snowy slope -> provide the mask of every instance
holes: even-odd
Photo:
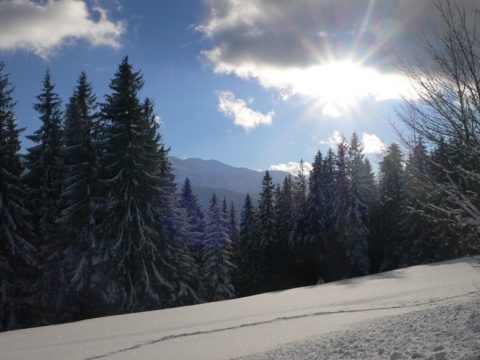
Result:
[[[0,359],[226,359],[240,357],[252,359],[436,359],[480,359],[480,274],[472,259],[460,259],[443,263],[413,267],[380,274],[316,286],[295,289],[234,300],[166,310],[95,319],[62,325],[0,333]]]

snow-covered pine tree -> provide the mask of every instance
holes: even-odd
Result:
[[[353,133],[349,147],[347,163],[347,175],[349,179],[348,186],[348,202],[347,211],[345,217],[345,242],[347,255],[351,264],[360,274],[364,275],[370,273],[370,261],[368,251],[368,245],[370,210],[368,204],[368,197],[363,150],[357,134]]]
[[[97,209],[100,203],[98,187],[98,180],[100,159],[98,139],[94,138],[95,130],[98,126],[98,119],[96,98],[92,86],[88,80],[86,73],[82,72],[79,77],[75,89],[66,106],[64,130],[64,144],[63,155],[64,177],[63,188],[60,199],[61,210],[56,222],[60,225],[64,246],[63,267],[65,271],[65,284],[60,285],[66,290],[66,300],[72,308],[70,312],[78,312],[74,315],[65,310],[62,315],[66,318],[74,316],[79,318],[98,315],[99,300],[98,295],[98,280],[102,271],[98,268],[96,259],[104,248],[96,238]]]
[[[258,209],[257,214],[259,237],[259,247],[261,259],[259,265],[261,265],[257,274],[258,278],[257,282],[261,292],[272,290],[274,281],[276,275],[274,271],[276,264],[274,249],[276,244],[275,223],[274,193],[275,187],[271,176],[267,170],[262,180],[262,190],[260,194],[260,199],[258,203]]]
[[[235,206],[233,201],[231,201],[228,216],[228,226],[229,236],[232,241],[235,241],[238,235],[239,231],[239,227],[238,227],[236,211]]]
[[[273,242],[275,238],[274,227],[275,223],[274,210],[274,188],[273,181],[268,171],[266,171],[264,176],[262,180],[262,191],[260,194],[260,199],[258,205],[258,220],[260,235],[260,247],[266,248],[269,244]]]
[[[334,214],[334,203],[335,177],[337,170],[336,164],[337,162],[336,156],[333,150],[330,148],[327,153],[323,160],[322,167],[322,174],[323,172],[325,191],[324,190],[325,204],[325,211],[326,215],[325,220],[325,225],[327,234],[334,232],[335,219]]]
[[[205,217],[203,209],[199,202],[197,197],[192,188],[189,178],[187,177],[184,182],[181,191],[179,203],[182,208],[185,209],[189,225],[189,230],[188,245],[197,259],[200,260],[202,256],[201,256],[205,233]]]
[[[308,183],[306,170],[302,159],[299,164],[299,170],[297,175],[292,184],[292,226],[289,239],[290,247],[295,258],[295,262],[300,283],[299,285],[308,285],[316,282],[317,276],[315,266],[315,262],[312,257],[313,257],[310,239],[307,233],[307,201]]]
[[[424,188],[420,195],[418,191],[418,181],[417,186],[412,195],[408,192],[410,203],[422,216],[416,216],[415,221],[409,229],[416,231],[422,228],[431,230],[429,238],[424,240],[424,251],[421,252],[423,257],[419,259],[422,263],[439,261],[464,256],[476,251],[480,246],[477,229],[461,225],[454,216],[441,216],[425,205],[429,203],[434,206],[443,207],[444,197],[435,192],[426,192]],[[449,178],[467,191],[478,191],[478,185],[457,173],[453,167],[460,165],[471,172],[475,172],[475,163],[470,156],[460,152],[452,153],[445,142],[440,141],[427,158],[423,157],[424,153],[416,149],[420,144],[411,153],[406,167],[409,174],[414,167],[417,173],[430,174],[434,181],[440,183],[447,183]],[[412,204],[413,198],[417,199],[416,203]],[[433,167],[430,162],[439,165]],[[410,186],[410,181],[406,184]]]
[[[325,201],[325,180],[323,172],[324,168],[324,163],[321,151],[318,151],[312,164],[312,168],[309,179],[309,188],[306,207],[307,207],[308,241],[320,244],[324,241],[326,217]]]
[[[336,162],[335,182],[334,195],[333,211],[335,215],[335,224],[342,240],[344,236],[344,231],[343,231],[346,221],[345,217],[348,209],[348,198],[349,180],[347,174],[347,158],[348,144],[343,136],[341,140],[337,145],[337,153],[335,158]]]
[[[235,297],[235,291],[232,280],[232,276],[234,268],[231,250],[232,243],[229,237],[224,214],[215,194],[213,194],[209,206],[203,257],[203,286],[205,297],[207,301],[216,301],[227,300]]]
[[[124,312],[163,308],[170,305],[176,288],[174,278],[176,270],[170,260],[176,255],[168,241],[161,212],[161,203],[167,181],[168,167],[167,150],[164,148],[153,113],[153,104],[150,100],[140,101],[139,92],[145,83],[140,72],[135,72],[127,56],[122,61],[110,84],[111,94],[105,96],[105,102],[101,104],[101,116],[108,125],[107,140],[104,151],[102,182],[105,193],[104,218],[101,224],[101,233],[111,241],[110,282],[104,286],[105,300],[113,302],[116,312]]]
[[[236,262],[237,266],[237,278],[236,283],[239,296],[248,296],[258,293],[257,280],[257,274],[259,267],[259,263],[260,259],[259,254],[259,242],[255,209],[249,194],[247,192],[241,214],[239,238],[238,239],[238,250]]]
[[[430,207],[435,206],[443,207],[444,198],[440,194],[428,191],[423,185],[423,181],[429,177],[439,182],[445,182],[445,170],[450,168],[452,171],[451,157],[444,152],[449,152],[441,140],[437,147],[429,155],[421,136],[415,140],[416,146],[410,151],[405,169],[405,194],[403,202],[404,213],[400,220],[400,226],[403,236],[400,246],[400,266],[407,266],[434,262],[464,255],[469,252],[465,247],[460,250],[466,243],[471,229],[459,227],[456,220],[437,213]],[[437,166],[432,166],[431,162],[444,166],[442,170]],[[457,176],[454,171],[450,173],[451,179]],[[463,181],[462,177],[456,177],[459,182]],[[456,164],[461,163],[462,159],[457,159]]]
[[[63,277],[65,272],[57,266],[63,255],[62,241],[56,221],[59,210],[59,201],[62,188],[63,174],[62,152],[63,144],[62,118],[63,114],[61,108],[62,102],[52,83],[50,71],[47,70],[43,79],[43,88],[37,98],[38,102],[34,104],[34,109],[40,114],[41,127],[26,138],[37,144],[27,149],[26,160],[26,170],[24,180],[28,187],[30,195],[29,204],[33,217],[33,224],[39,251],[40,270],[38,275],[39,279],[34,287],[36,294],[36,303],[42,308],[38,313],[43,318],[38,321],[45,323],[55,322],[64,302],[62,287],[57,286],[59,282],[64,283],[64,281],[58,279]]]
[[[229,211],[228,209],[226,197],[223,197],[222,205],[221,206],[222,216],[224,223],[224,225],[226,229],[230,239],[232,240],[231,236],[230,238],[229,219]]]
[[[172,302],[171,306],[182,306],[196,304],[202,302],[199,296],[201,289],[200,264],[195,257],[190,246],[192,237],[192,227],[189,222],[187,210],[178,203],[180,199],[175,182],[175,176],[171,170],[171,165],[169,164],[167,171],[168,180],[164,192],[161,212],[162,212],[168,239],[175,251],[175,255],[172,260],[172,265],[176,270],[174,275],[175,283],[175,290],[172,296]]]
[[[323,172],[324,168],[324,162],[322,154],[319,150],[315,157],[309,179],[309,189],[306,202],[305,229],[305,236],[306,254],[309,260],[309,268],[314,271],[315,280],[319,280],[322,275],[320,272],[320,261],[321,257],[326,251],[326,197],[325,192],[326,190],[325,177]]]
[[[343,136],[337,146],[337,152],[335,158],[335,168],[333,194],[332,212],[333,216],[334,230],[332,234],[330,245],[332,250],[332,258],[331,268],[334,269],[334,278],[339,279],[349,276],[350,268],[350,264],[346,254],[346,216],[349,205],[349,180],[347,176],[347,158],[348,144]]]
[[[289,239],[292,226],[293,215],[292,190],[292,182],[293,182],[291,174],[285,177],[281,187],[278,184],[275,196],[275,236],[286,250],[289,246]]]
[[[322,167],[322,171],[324,179],[324,185],[325,189],[324,194],[325,200],[324,204],[325,212],[325,251],[320,253],[320,273],[324,281],[332,281],[337,280],[342,277],[343,265],[341,259],[344,253],[343,247],[340,241],[338,241],[338,233],[336,229],[336,218],[334,210],[334,204],[336,188],[335,183],[337,172],[337,160],[334,151],[330,148],[323,160]]]
[[[9,76],[3,73],[5,64],[0,61],[0,332],[22,326],[18,319],[18,313],[32,283],[28,277],[33,267],[37,266],[36,250],[32,244],[35,241],[29,212],[26,207],[26,191],[21,180],[21,176],[24,170],[21,161],[19,153],[21,147],[19,139],[22,129],[18,129],[14,111],[15,103],[12,97],[14,89],[9,81]]]
[[[405,214],[403,209],[405,198],[405,178],[403,164],[403,156],[399,146],[393,142],[387,149],[379,164],[379,192],[380,202],[379,207],[374,217],[373,232],[374,233],[371,252],[372,256],[372,271],[375,272],[395,269],[399,266],[401,253],[400,246],[403,241],[405,234],[401,228],[401,222]]]
[[[293,182],[292,175],[290,174],[284,178],[282,185],[276,184],[274,207],[275,215],[275,230],[276,248],[278,252],[277,258],[275,262],[275,271],[278,277],[277,286],[280,289],[293,287],[302,283],[298,278],[298,273],[296,265],[296,261],[297,257],[295,252],[290,245],[290,237],[293,225],[292,224],[294,219],[293,214],[292,184]]]

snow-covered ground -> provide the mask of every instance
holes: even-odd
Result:
[[[232,358],[263,359],[463,359],[480,360],[480,273],[476,262],[471,259],[461,259],[437,264],[418,266],[375,275],[316,286],[300,288],[234,300],[166,310],[95,319],[62,325],[0,333],[0,359],[228,359]]]

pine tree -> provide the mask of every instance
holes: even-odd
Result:
[[[292,184],[293,182],[291,173],[284,178],[283,185],[277,184],[275,192],[275,198],[274,202],[275,206],[275,231],[276,247],[279,251],[275,262],[276,272],[279,278],[278,285],[278,289],[287,288],[291,288],[297,286],[303,282],[297,278],[298,273],[296,265],[296,249],[292,249],[290,245],[290,236],[292,231],[294,218],[293,213]]]
[[[162,198],[168,178],[168,167],[167,152],[162,143],[153,111],[153,103],[148,99],[141,103],[138,94],[144,84],[143,78],[140,72],[136,72],[125,56],[110,84],[111,94],[105,96],[105,103],[101,104],[101,116],[109,126],[104,154],[102,181],[105,193],[104,218],[101,231],[111,243],[110,263],[111,281],[104,287],[105,301],[112,301],[119,311],[135,311],[161,308],[172,305],[176,299],[172,298],[178,285],[173,282],[175,270],[170,261],[175,255],[175,250],[169,243],[161,216]]]
[[[429,155],[422,138],[417,138],[415,146],[409,154],[405,169],[406,189],[403,204],[404,212],[400,225],[404,237],[400,247],[401,259],[400,266],[408,266],[439,261],[465,255],[469,251],[461,246],[468,241],[469,229],[459,227],[455,219],[444,216],[440,216],[430,207],[435,206],[441,207],[445,200],[440,194],[430,191],[423,186],[425,178],[431,178],[440,183],[445,181],[445,172],[436,166],[431,166],[430,162],[442,164],[444,170],[452,166],[450,162],[451,158],[446,153],[449,149],[440,142],[438,147]],[[464,179],[457,177],[459,186]],[[460,164],[462,160],[457,158],[456,164]],[[452,174],[449,181],[456,176]]]
[[[27,148],[26,163],[26,170],[24,178],[30,192],[29,206],[33,215],[33,223],[40,255],[40,265],[39,280],[34,287],[38,303],[41,309],[40,313],[42,317],[41,322],[50,323],[55,321],[63,303],[64,289],[56,285],[64,282],[63,278],[65,271],[58,266],[63,256],[63,244],[56,221],[59,211],[59,205],[63,176],[62,152],[63,143],[61,99],[55,91],[55,86],[51,83],[51,71],[47,70],[44,77],[42,91],[37,97],[38,102],[34,104],[34,108],[40,115],[41,127],[32,134],[26,137],[37,145]]]
[[[258,206],[258,215],[260,235],[260,245],[265,249],[270,243],[274,242],[275,238],[274,227],[275,223],[274,210],[274,188],[273,181],[268,171],[266,171],[264,176],[262,180],[262,191],[260,194],[260,198]]]
[[[334,219],[334,234],[331,238],[332,258],[334,259],[331,265],[334,268],[335,278],[340,279],[350,276],[350,263],[346,255],[346,240],[347,220],[346,216],[349,208],[349,181],[347,173],[347,156],[348,144],[343,136],[337,147],[337,153],[335,157],[336,162],[335,167],[332,210]]]
[[[373,271],[382,271],[395,269],[399,267],[401,254],[400,247],[405,235],[401,228],[401,222],[404,215],[403,211],[405,196],[405,179],[403,165],[403,155],[398,145],[393,142],[388,148],[379,164],[379,188],[380,204],[375,217],[375,241],[372,245]]]
[[[188,246],[197,257],[199,261],[202,256],[201,256],[205,233],[205,215],[196,195],[193,191],[189,178],[187,177],[184,182],[180,196],[179,205],[186,211],[189,227]]]
[[[347,168],[347,175],[349,179],[348,186],[348,195],[347,210],[345,216],[345,242],[347,255],[352,266],[363,275],[368,274],[370,270],[370,260],[368,254],[368,242],[369,230],[368,226],[370,216],[368,204],[368,198],[365,167],[363,149],[356,133],[353,133],[349,149]]]
[[[235,206],[233,200],[230,204],[230,206],[228,214],[228,229],[230,240],[231,238],[233,242],[237,237],[239,232],[239,228],[238,228],[236,211]]]
[[[95,315],[100,299],[97,299],[98,289],[97,280],[102,272],[96,265],[94,259],[98,257],[102,247],[96,237],[97,209],[100,203],[98,188],[99,165],[100,161],[98,139],[94,138],[94,131],[98,126],[98,119],[96,97],[93,92],[92,86],[88,81],[86,74],[82,72],[78,79],[77,84],[66,108],[64,131],[64,140],[65,146],[63,152],[64,180],[63,190],[60,199],[62,209],[57,220],[61,227],[64,245],[64,252],[65,284],[60,285],[66,289],[68,296],[68,302],[72,304],[79,317]],[[64,312],[63,316],[69,315]]]
[[[291,174],[290,174],[284,178],[282,186],[277,185],[275,200],[275,218],[276,222],[275,229],[275,236],[278,240],[285,248],[289,248],[289,240],[292,227],[293,214],[292,185],[293,180]]]
[[[269,291],[273,289],[276,276],[274,268],[276,259],[275,258],[276,254],[274,251],[276,245],[275,228],[274,193],[275,187],[272,178],[267,170],[262,180],[262,190],[260,194],[260,199],[258,205],[258,210],[257,214],[259,237],[259,243],[260,255],[262,259],[260,263],[262,267],[258,270],[258,283],[261,291]]]
[[[21,148],[19,138],[23,129],[18,129],[14,112],[15,103],[12,97],[14,89],[10,84],[8,75],[3,74],[4,63],[0,61],[0,332],[20,326],[19,321],[17,317],[29,287],[28,274],[37,263],[35,254],[36,250],[32,244],[34,237],[30,221],[30,214],[26,207],[26,191],[20,178],[24,170],[21,163],[19,152]]]
[[[432,230],[428,239],[424,238],[424,251],[420,252],[423,256],[422,262],[435,262],[460,257],[476,251],[480,246],[476,230],[470,227],[462,226],[454,216],[449,216],[436,214],[425,204],[429,203],[434,206],[443,207],[444,198],[435,192],[427,191],[423,188],[421,193],[418,192],[419,183],[409,199],[409,203],[415,198],[420,200],[420,205],[417,201],[414,208],[422,214],[412,220],[416,220],[409,229],[416,231],[422,228]],[[456,152],[449,149],[446,142],[440,141],[427,157],[424,157],[425,153],[421,151],[426,147],[418,145],[409,158],[407,169],[409,174],[414,167],[416,173],[429,174],[438,183],[446,183],[452,180],[467,191],[479,192],[478,185],[456,173],[454,167],[460,165],[469,171],[474,172],[475,163],[469,155]],[[431,162],[441,166],[432,166]]]
[[[228,235],[228,231],[223,212],[215,194],[213,194],[210,202],[204,247],[203,263],[204,287],[205,297],[207,301],[216,301],[227,300],[235,297],[235,291],[232,280],[232,276],[234,268],[231,250],[232,243]]]
[[[238,267],[237,272],[237,280],[236,282],[239,296],[247,296],[255,294],[259,292],[257,282],[260,257],[259,256],[259,236],[257,227],[255,210],[250,196],[247,192],[241,214],[240,229],[238,241],[238,253],[236,262]]]
[[[334,281],[342,278],[343,265],[341,260],[343,256],[344,251],[341,243],[338,239],[338,234],[336,226],[336,218],[334,210],[337,168],[337,160],[334,152],[330,147],[322,163],[322,172],[324,179],[324,196],[325,200],[323,205],[325,209],[325,250],[320,253],[320,273],[324,281]]]
[[[316,257],[312,252],[312,244],[308,235],[307,214],[307,198],[308,182],[303,160],[301,159],[298,174],[293,182],[292,191],[292,201],[293,205],[292,214],[292,227],[289,240],[291,249],[295,257],[295,261],[297,268],[297,272],[299,275],[300,285],[307,285],[317,282],[316,266],[315,261],[312,257]]]
[[[172,265],[176,270],[174,276],[176,287],[173,296],[175,300],[173,305],[178,306],[182,306],[196,304],[202,302],[199,296],[201,289],[201,283],[199,263],[195,257],[190,246],[191,228],[186,209],[179,205],[179,195],[176,188],[175,177],[172,172],[170,166],[168,178],[163,197],[162,216],[165,222],[165,226],[168,238],[172,243],[176,256],[173,258]]]
[[[326,187],[324,171],[324,162],[322,152],[318,151],[313,162],[309,180],[309,191],[307,196],[305,224],[306,228],[306,234],[305,243],[309,245],[306,248],[306,254],[309,259],[310,266],[315,272],[316,282],[320,277],[320,258],[326,251],[326,201]]]

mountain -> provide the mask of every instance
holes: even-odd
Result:
[[[172,165],[176,180],[179,190],[183,185],[187,176],[191,183],[193,189],[198,198],[200,203],[206,208],[214,192],[221,201],[225,197],[229,205],[233,201],[238,215],[242,209],[246,194],[249,193],[254,201],[259,199],[259,195],[262,189],[262,182],[265,172],[256,171],[251,169],[234,167],[215,160],[204,160],[196,158],[182,159],[171,156],[169,159]],[[288,173],[283,171],[276,171],[268,170],[273,180],[274,184],[282,184]]]

